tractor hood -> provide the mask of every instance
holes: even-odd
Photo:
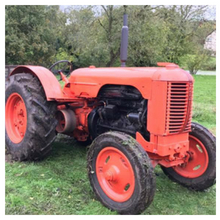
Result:
[[[93,98],[97,97],[99,91],[102,86],[107,85],[127,85],[132,86],[138,89],[142,94],[145,99],[149,98],[151,93],[151,87],[152,81],[163,81],[186,82],[193,81],[193,77],[187,72],[181,69],[176,65],[169,65],[165,67],[120,67],[102,68],[98,68],[91,66],[88,68],[81,68],[76,70],[72,72],[69,79],[71,90],[76,96],[81,97],[89,97]]]

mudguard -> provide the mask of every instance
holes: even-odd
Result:
[[[9,76],[14,75],[20,73],[29,73],[35,75],[39,80],[40,81],[45,92],[46,97],[48,101],[50,101],[63,98],[63,93],[60,85],[58,81],[52,72],[45,68],[40,66],[33,66],[25,65],[23,66],[19,66],[14,69],[10,74]]]

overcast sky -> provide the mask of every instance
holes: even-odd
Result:
[[[206,16],[205,14],[206,19],[213,20],[217,19],[216,18],[216,6],[214,5],[210,5],[208,10],[207,11]],[[63,11],[70,6],[72,5],[60,5],[60,9]],[[75,5],[75,8],[80,7],[80,5]],[[72,6],[74,6],[73,4]],[[101,8],[100,9],[101,11]]]

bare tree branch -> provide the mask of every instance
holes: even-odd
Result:
[[[108,35],[108,31],[105,27],[101,22],[99,18],[98,21],[100,25],[106,32]]]
[[[182,10],[181,8],[181,15],[183,15],[184,13],[183,20],[189,20],[193,18],[196,14],[198,14],[204,10],[205,10],[209,7],[207,5],[199,6],[194,7],[193,5],[189,5],[185,6],[181,6]]]
[[[107,10],[104,5],[101,5],[101,6],[104,10],[107,16],[109,17],[108,11]]]

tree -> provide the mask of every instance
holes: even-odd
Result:
[[[47,66],[60,59],[68,59],[74,63],[75,68],[86,67],[91,65],[100,66],[120,66],[120,47],[121,29],[123,21],[124,6],[72,6],[66,9],[64,12],[60,11],[58,6],[6,6],[6,64],[34,64]],[[205,40],[208,34],[215,30],[215,21],[206,20],[209,7],[205,6],[184,5],[178,6],[161,6],[142,5],[140,6],[127,6],[129,33],[129,40],[127,66],[156,66],[158,61],[172,62],[180,64],[181,58],[187,54],[194,55],[205,52],[203,46]]]
[[[100,35],[96,34],[99,33],[99,25],[96,24],[95,19],[94,12],[91,6],[86,7],[81,7],[76,9],[76,8],[71,7],[66,11],[67,21],[64,32],[65,34],[63,38],[64,46],[62,49],[64,49],[68,55],[69,59],[75,64],[75,68],[80,67],[85,67],[91,65],[96,65],[101,66],[102,62],[104,50],[101,49],[99,43]],[[98,46],[100,49],[96,50]]]
[[[189,72],[193,75],[197,73],[198,71],[203,65],[207,60],[208,62],[209,56],[204,52],[206,51],[199,51],[195,54],[187,54],[181,57],[180,60],[180,64],[182,68],[189,70]]]
[[[202,50],[204,42],[204,34],[210,31],[210,27],[203,25],[205,21],[204,17],[206,10],[207,12],[208,6],[206,5],[199,6],[189,5],[183,5],[179,6],[173,5],[175,6],[164,7],[157,10],[157,16],[163,19],[168,29],[167,42],[164,48],[163,52],[168,61],[173,62],[178,64],[180,57],[186,54],[196,54],[197,52]],[[203,34],[201,34],[201,26],[205,27],[202,32]]]
[[[119,20],[120,22],[119,16],[120,14],[122,18],[122,12],[121,8],[113,6],[114,5],[105,6],[103,5],[101,6],[104,12],[105,13],[101,16],[102,17],[97,19],[100,25],[103,29],[104,31],[104,35],[106,39],[107,47],[109,54],[109,58],[107,63],[106,64],[107,67],[112,66],[114,66],[113,65],[119,57],[120,53],[120,31],[121,25],[119,25]]]
[[[66,27],[66,33],[68,33],[66,40],[66,44],[69,49],[68,52],[72,57],[73,62],[80,66],[96,65],[97,66],[113,66],[119,57],[120,51],[120,33],[122,22],[119,25],[119,16],[122,17],[123,13],[118,9],[121,7],[109,6],[100,6],[98,9],[97,6],[85,6],[87,7],[73,8],[69,8],[68,17],[68,24]]]
[[[52,58],[56,50],[57,36],[57,27],[59,8],[58,6],[28,5],[22,6],[14,5],[6,6],[6,15],[5,34],[6,56],[6,64],[28,64],[41,65],[48,66],[52,62]]]
[[[146,6],[129,6],[128,10],[129,18],[129,47],[128,60],[127,64],[130,66],[156,66],[157,61],[162,61],[166,60],[166,59],[163,53],[163,49],[166,43],[167,37],[167,29],[162,19],[155,17],[155,12],[153,11],[159,7],[153,7],[148,5]]]

